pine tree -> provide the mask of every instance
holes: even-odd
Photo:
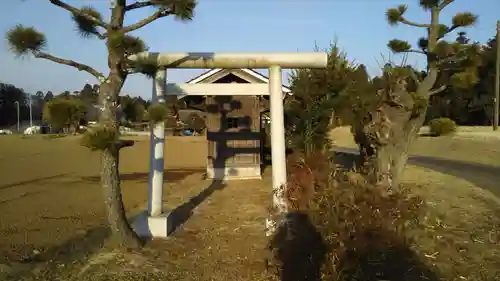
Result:
[[[301,69],[293,71],[290,78],[290,86],[291,90],[294,94],[286,99],[285,104],[285,115],[288,138],[292,145],[293,149],[300,151],[307,155],[323,151],[328,148],[329,144],[328,134],[333,124],[336,117],[346,117],[347,102],[350,98],[350,94],[346,91],[351,80],[351,76],[355,69],[355,65],[347,59],[346,54],[342,52],[336,44],[332,44],[328,50],[328,65],[326,69]]]
[[[192,20],[197,0],[158,0],[140,1],[110,0],[111,17],[106,21],[99,11],[90,6],[76,7],[60,0],[47,0],[52,4],[70,13],[79,33],[83,37],[101,40],[106,46],[108,54],[107,60],[109,67],[109,71],[107,75],[81,62],[58,57],[46,52],[47,42],[45,35],[33,27],[18,25],[8,31],[6,35],[11,51],[18,56],[29,55],[64,65],[69,66],[88,73],[99,81],[99,101],[102,107],[100,118],[100,129],[96,129],[85,138],[87,145],[94,149],[102,151],[101,161],[102,165],[101,180],[110,227],[120,246],[139,247],[141,242],[128,223],[125,214],[121,193],[118,165],[120,148],[133,144],[129,142],[122,142],[118,140],[119,134],[116,112],[116,104],[120,92],[128,76],[132,73],[139,71],[146,74],[150,74],[155,71],[146,66],[133,66],[126,60],[127,56],[147,50],[147,45],[139,38],[128,34],[139,29],[161,18],[172,16],[184,21]],[[144,8],[155,8],[151,15],[133,24],[125,26],[125,19],[129,14]]]
[[[448,84],[435,85],[440,71],[446,64],[456,65],[470,58],[469,52],[474,52],[476,48],[457,48],[443,39],[447,35],[459,28],[473,25],[478,17],[469,12],[458,13],[453,17],[451,27],[440,23],[441,12],[455,0],[420,0],[420,6],[430,14],[430,23],[419,23],[408,20],[405,16],[408,6],[404,5],[388,9],[386,14],[389,25],[402,24],[417,28],[423,28],[427,30],[427,36],[418,40],[418,48],[413,48],[410,43],[397,39],[389,40],[388,47],[395,53],[415,53],[424,55],[427,63],[427,69],[423,76],[407,66],[394,66],[390,64],[386,65],[380,78],[377,93],[382,99],[376,108],[368,115],[362,129],[364,136],[360,145],[362,155],[376,183],[384,185],[389,189],[397,185],[408,157],[408,148],[417,135],[425,119],[426,112],[430,97],[446,89]],[[472,81],[474,73],[465,70],[454,74],[456,82]]]
[[[75,134],[80,121],[86,113],[86,107],[83,101],[76,98],[70,99],[55,99],[51,101],[46,103],[43,110],[43,119],[49,123],[52,127],[56,129],[60,129],[67,128],[68,134],[73,128],[73,134]]]

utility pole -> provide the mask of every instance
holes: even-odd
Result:
[[[20,111],[19,102],[17,101],[13,102],[16,104],[17,114],[17,131],[19,134],[20,128]]]
[[[494,111],[493,130],[496,131],[498,130],[499,120],[499,113],[500,107],[499,109],[500,89],[500,20],[498,20],[497,23],[496,45],[496,65],[495,86]]]
[[[33,127],[32,112],[32,98],[31,94],[28,95],[29,99],[29,109],[30,123],[30,127]]]

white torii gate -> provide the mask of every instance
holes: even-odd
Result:
[[[273,205],[281,211],[286,211],[285,204],[279,195],[280,187],[286,184],[287,180],[286,171],[286,152],[284,121],[284,112],[282,94],[282,68],[327,68],[327,54],[318,52],[308,53],[151,53],[145,52],[127,57],[132,61],[139,61],[145,64],[158,66],[153,85],[153,103],[165,103],[164,95],[270,95],[271,140]],[[165,126],[165,122],[158,122],[152,130],[150,141],[150,159],[148,211],[137,217],[134,223],[136,231],[140,236],[159,237],[166,237],[171,231],[172,225],[169,219],[169,214],[163,212],[163,187]],[[245,68],[257,69],[262,68],[269,68],[269,84],[176,84],[166,84],[166,68],[198,68],[224,68],[228,69]]]

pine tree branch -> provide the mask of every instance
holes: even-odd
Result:
[[[96,25],[106,29],[110,26],[109,25],[103,21],[100,20],[85,13],[81,13],[79,9],[72,6],[62,1],[58,0],[49,0],[51,4],[53,4],[62,8],[70,12],[70,13],[84,17],[89,20],[96,24]]]
[[[438,73],[437,69],[432,68],[428,70],[427,75],[418,86],[416,92],[420,94],[425,96],[429,96],[429,94],[437,78]]]
[[[455,1],[453,0],[444,0],[438,7],[439,10],[443,10],[445,7]]]
[[[45,59],[61,64],[69,66],[76,68],[80,71],[84,71],[90,74],[95,77],[99,80],[105,79],[104,75],[93,68],[84,64],[76,62],[72,60],[65,59],[59,58],[43,52],[39,51],[33,51],[33,55],[37,58],[41,58]]]
[[[96,36],[98,38],[102,40],[106,39],[108,35],[107,35],[106,31],[105,33],[101,33],[98,31],[93,32],[91,33]]]
[[[467,58],[463,58],[451,57],[445,60],[440,60],[437,62],[437,66],[442,68],[442,70],[458,69],[457,68],[459,67],[455,65],[458,64],[459,64],[467,60]],[[449,64],[454,64],[454,65],[450,67]],[[448,65],[449,68],[444,68]]]
[[[414,22],[412,22],[408,20],[402,16],[400,18],[400,22],[405,24],[408,25],[412,26],[417,27],[429,28],[431,26],[428,24],[422,24]]]
[[[411,78],[412,78],[417,85],[417,86],[420,85],[421,81],[418,77],[416,73],[414,72],[416,71],[411,70],[410,73]]]
[[[446,32],[446,33],[439,35],[437,38],[438,41],[443,38],[447,35],[454,31],[456,29],[460,27],[461,26],[459,26],[454,25],[450,27]]]
[[[146,7],[154,5],[153,1],[145,1],[141,2],[139,1],[132,4],[128,5],[125,7],[125,11],[128,11],[144,7]]]
[[[445,90],[448,87],[445,85],[440,86],[439,88],[429,91],[429,96],[431,96],[439,93]]]
[[[134,140],[121,140],[117,143],[117,147],[116,147],[118,150],[123,148],[128,147],[134,146],[135,142]]]
[[[440,66],[444,64],[451,63],[461,63],[465,61],[470,58],[466,55],[468,54],[463,54],[460,52],[448,56],[439,58],[437,61],[437,65]]]
[[[448,30],[446,34],[448,34],[455,30],[456,29],[460,27],[461,26],[452,25],[454,26],[451,26]]]
[[[171,15],[173,15],[173,12],[171,10],[161,9],[154,13],[150,16],[136,23],[123,28],[120,31],[124,33],[127,33],[141,28],[147,25],[160,18],[165,17]]]
[[[403,53],[416,53],[420,54],[427,55],[427,52],[422,50],[410,49],[402,52]]]

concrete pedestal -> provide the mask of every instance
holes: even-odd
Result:
[[[170,213],[163,213],[157,216],[149,216],[147,210],[137,215],[133,223],[133,226],[137,234],[141,237],[165,238],[173,231],[172,226],[172,221],[170,217]]]

